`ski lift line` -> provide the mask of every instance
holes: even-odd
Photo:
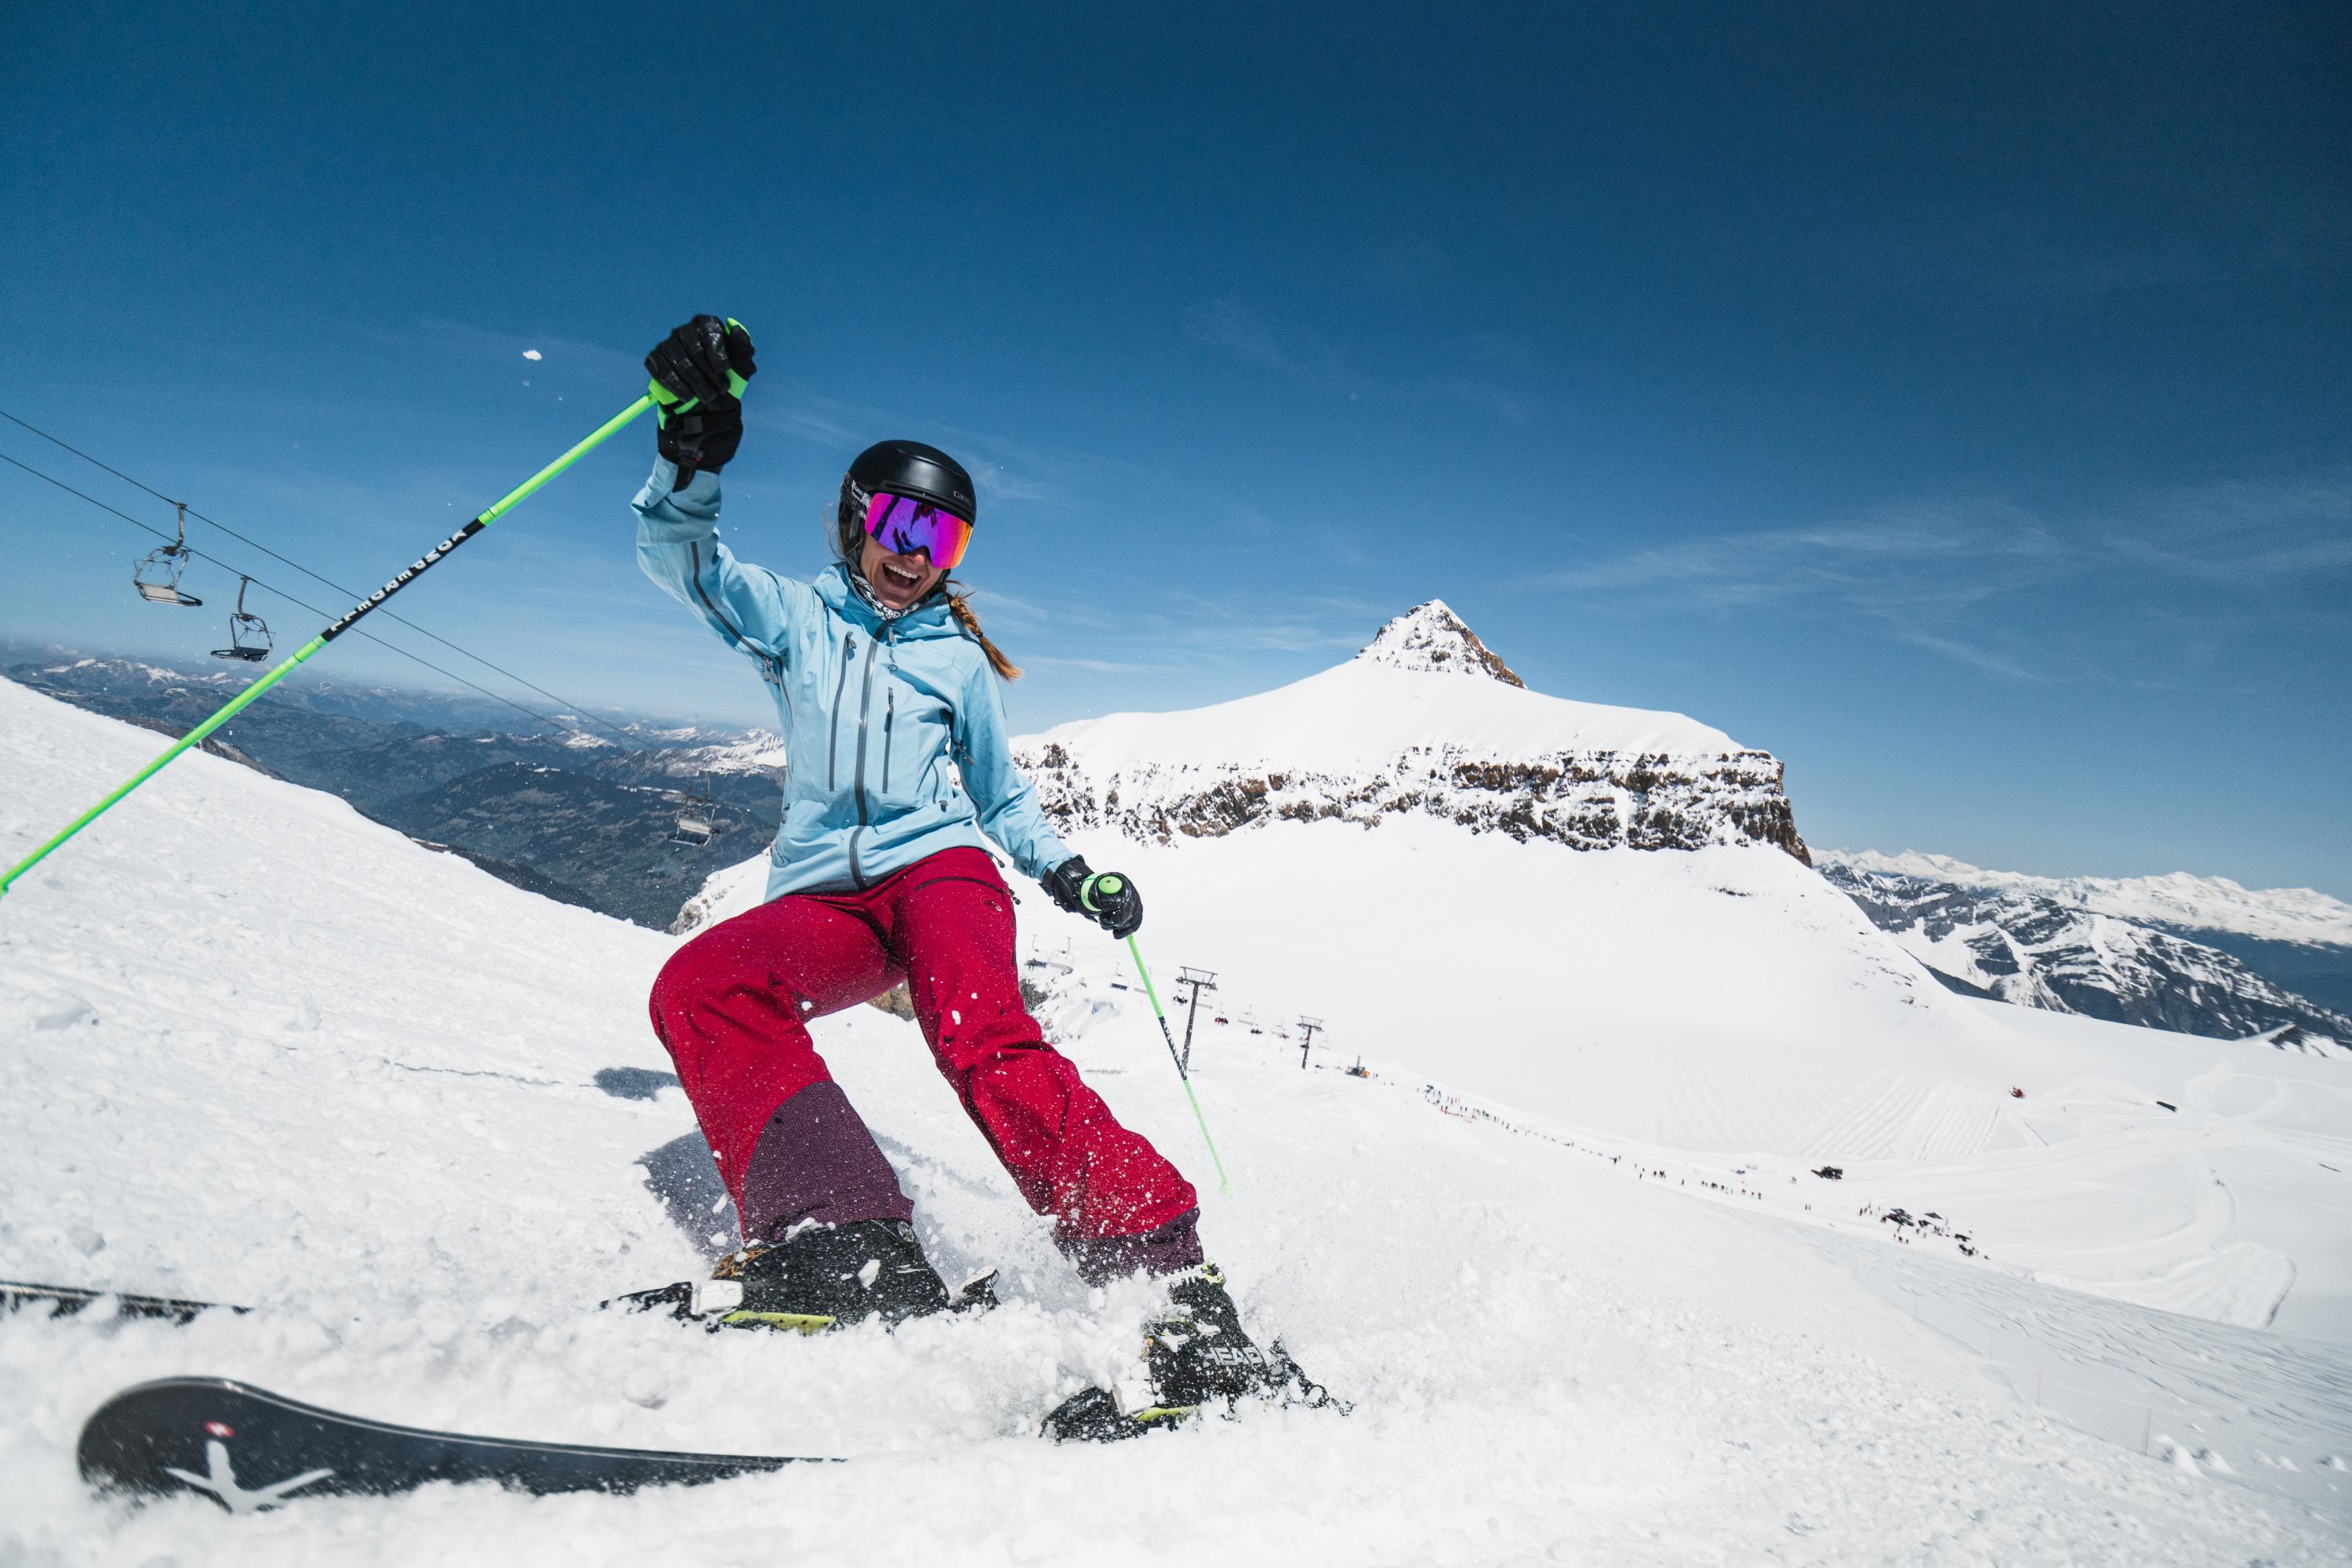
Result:
[[[1126,940],[1153,1012],[1183,1085],[1220,1179],[1221,1193],[1231,1194],[1233,1187],[1205,1122],[1205,1118],[1182,1058],[1179,1052],[1135,937],[1131,933]]]
[[[339,593],[356,595],[358,591],[341,585],[260,542],[133,478],[74,446],[1,408],[0,416],[140,489],[171,505]],[[385,616],[532,690],[619,737],[634,750],[642,750],[625,730],[592,715],[585,708],[403,616],[386,610]]]
[[[398,574],[264,675],[0,877],[0,895],[4,895],[18,879],[189,748],[195,746],[260,695],[478,532],[526,499],[651,406],[649,392],[639,397]]]
[[[432,671],[529,717],[535,721],[562,731],[571,729],[560,720],[543,715],[372,633],[362,631],[358,635]],[[0,458],[159,538],[173,537],[160,530],[2,452]],[[327,612],[259,579],[239,573],[240,577],[312,614],[324,616]],[[226,561],[187,546],[184,552],[234,573],[236,569]]]

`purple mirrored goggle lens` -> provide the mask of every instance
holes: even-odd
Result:
[[[953,569],[963,556],[972,533],[972,523],[929,502],[887,492],[877,492],[868,500],[865,521],[865,531],[887,550],[902,555],[928,552],[931,564],[941,571]]]

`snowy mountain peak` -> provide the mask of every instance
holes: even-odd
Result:
[[[1357,659],[1423,673],[1482,675],[1522,689],[1526,684],[1441,600],[1432,599],[1385,623],[1372,641],[1356,656]]]
[[[1187,712],[1117,714],[1073,722],[1013,742],[1014,760],[1037,786],[1043,807],[1066,833],[1105,825],[1146,843],[1207,837],[1274,824],[1344,821],[1366,826],[1401,816],[1434,817],[1473,829],[1583,847],[1695,848],[1712,844],[1766,844],[1803,860],[1778,760],[1681,714],[1574,701],[1529,690],[1442,602],[1431,601],[1387,624],[1359,657],[1285,687]],[[1458,672],[1489,679],[1430,680],[1423,675]]]

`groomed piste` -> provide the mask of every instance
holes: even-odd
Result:
[[[1079,1287],[937,1078],[910,1024],[866,1008],[819,1024],[820,1045],[902,1171],[941,1270],[1003,1268],[997,1312],[807,1340],[706,1334],[592,1310],[615,1291],[698,1273],[733,1234],[698,1138],[643,1015],[647,982],[677,940],[536,899],[361,818],[340,802],[194,753],[18,886],[0,915],[0,1266],[6,1273],[251,1303],[184,1327],[95,1319],[0,1321],[0,1553],[35,1562],[1826,1562],[2340,1563],[2346,1552],[2347,1400],[2343,1076],[2329,1060],[1993,1008],[1876,980],[1874,932],[1777,849],[1579,853],[1425,822],[1380,826],[1389,904],[1425,915],[1412,931],[1283,929],[1231,837],[1120,854],[1153,891],[1155,963],[1208,963],[1260,1016],[1327,1016],[1335,1049],[1304,1071],[1294,1043],[1204,1025],[1192,1070],[1236,1190],[1209,1198],[1203,1230],[1262,1322],[1357,1403],[1354,1415],[1272,1410],[1111,1448],[1052,1448],[1034,1435],[1044,1409],[1118,1363],[1139,1304]],[[224,1375],[388,1421],[581,1443],[852,1458],[688,1491],[539,1500],[476,1487],[229,1518],[195,1497],[134,1509],[91,1496],[71,1464],[79,1421],[117,1388],[187,1372]],[[1058,954],[1047,1020],[1118,1110],[1190,1166],[1199,1134],[1120,952],[1025,899],[1034,951]],[[153,735],[0,684],[0,856],[152,753]],[[1314,866],[1344,912],[1367,829],[1311,822],[1266,827],[1255,848],[1269,879]],[[1507,910],[1467,901],[1509,853],[1522,890]],[[1976,1256],[1886,1210],[1965,1228]],[[1525,928],[1523,950],[1477,941],[1490,920]],[[1648,969],[1627,954],[1675,940]]]

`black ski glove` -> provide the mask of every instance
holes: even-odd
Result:
[[[1093,873],[1081,857],[1074,857],[1049,871],[1042,885],[1059,908],[1095,920],[1116,938],[1124,939],[1139,930],[1142,919],[1142,903],[1133,880],[1117,873]]]
[[[677,328],[645,358],[657,410],[657,449],[678,467],[677,485],[681,488],[699,470],[719,471],[736,453],[743,432],[740,398],[755,368],[751,338],[740,321],[702,313]]]

